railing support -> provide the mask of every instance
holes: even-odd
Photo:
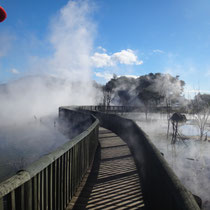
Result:
[[[92,124],[83,132],[51,153],[42,157],[37,161],[4,182],[0,183],[0,210],[64,210],[72,198],[92,160],[98,143],[98,131],[99,121],[95,118],[93,116],[73,111],[67,108],[60,108],[59,112],[63,111],[68,114],[61,117],[70,117],[72,112],[74,116],[80,115],[81,120],[84,114],[89,123],[92,118]]]

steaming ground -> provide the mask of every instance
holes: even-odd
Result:
[[[21,170],[40,158],[40,157],[53,151],[66,142],[69,141],[80,133],[84,131],[89,125],[87,122],[83,127],[79,127],[78,129],[73,128],[74,125],[68,124],[66,128],[68,129],[68,134],[63,134],[64,131],[66,131],[65,126],[65,122],[60,122],[61,120],[56,116],[47,116],[39,118],[35,117],[29,121],[25,123],[19,124],[15,124],[8,126],[4,126],[0,127],[0,140],[1,138],[0,147],[0,182],[8,178],[13,175],[19,170]]]
[[[34,119],[25,123],[19,124],[15,124],[12,126],[1,126],[0,129],[0,164],[0,181],[12,175],[17,171],[21,169],[34,161],[38,159],[42,156],[54,150],[59,146],[66,142],[69,139],[63,135],[59,130],[57,122],[57,116],[52,116],[44,117],[39,119],[34,116]]]
[[[9,83],[0,85],[0,147],[0,182],[12,175],[17,171],[36,160],[43,155],[48,153],[54,150],[68,140],[59,130],[59,127],[57,121],[58,111],[58,107],[71,104],[72,105],[79,105],[84,104],[84,100],[87,104],[93,100],[88,94],[83,96],[86,92],[81,88],[81,84],[64,79],[43,75],[41,76],[28,76]],[[77,132],[72,130],[71,137],[75,136]]]
[[[191,125],[191,121],[187,121],[187,125],[183,125],[180,129],[186,135],[193,137],[189,140],[181,141],[177,143],[175,147],[172,147],[170,143],[171,137],[170,135],[168,140],[167,137],[167,124],[166,115],[160,114],[151,114],[148,116],[148,120],[145,120],[145,115],[141,113],[132,113],[134,114],[124,115],[129,118],[134,119],[137,123],[146,133],[159,150],[164,153],[165,158],[173,170],[180,179],[187,189],[188,189],[194,194],[200,196],[203,202],[203,209],[210,209],[210,170],[210,142],[201,142],[197,140],[198,136],[198,133],[195,128]]]

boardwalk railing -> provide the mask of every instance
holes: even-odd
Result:
[[[2,183],[0,183],[0,210],[45,210],[49,209],[62,210],[67,206],[80,183],[83,176],[89,167],[93,159],[98,142],[98,120],[92,116],[92,125],[83,132],[51,153],[44,156],[26,168]],[[64,107],[59,109],[60,117],[65,118],[64,112],[69,117],[73,112],[67,108]],[[87,121],[85,113],[78,113],[76,116],[84,117]],[[90,114],[88,118],[89,120]]]
[[[127,112],[142,111],[144,110],[143,107],[137,106],[80,106],[79,109],[84,110],[94,111],[109,112]]]
[[[187,113],[187,107],[179,107],[155,106],[150,106],[146,107],[142,105],[140,106],[114,106],[110,105],[112,106],[80,106],[79,109],[83,110],[96,111],[104,112],[108,113],[125,112],[146,112],[146,111],[166,113],[171,112],[169,113],[176,112],[180,112]],[[76,108],[78,109],[78,107],[74,107]]]
[[[175,174],[171,169],[159,151],[152,143],[149,139],[147,135],[143,132],[133,120],[126,119],[116,115],[93,111],[87,111],[99,119],[101,126],[106,128],[117,134],[119,136],[127,143],[130,148],[135,160],[142,182],[142,187],[146,208],[151,210],[155,209],[178,210],[198,210],[200,209],[193,196],[181,183]]]

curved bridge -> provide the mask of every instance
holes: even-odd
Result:
[[[112,114],[107,114],[96,111],[72,111],[70,107],[61,107],[59,110],[59,117],[68,123],[79,122],[80,126],[84,121],[92,124],[82,133],[53,152],[44,156],[30,166],[19,172],[14,176],[0,184],[0,210],[36,210],[53,209],[57,210],[70,209],[142,209],[190,210],[199,208],[193,196],[180,182],[168,165],[160,153],[150,141],[141,129],[131,120],[125,119]],[[107,129],[99,129],[99,125]]]
[[[141,188],[140,178],[133,158],[131,153],[126,143],[118,136],[112,132],[103,128],[99,128],[99,146],[97,151],[95,157],[92,168],[90,172],[83,188],[76,193],[72,200],[67,209],[144,209],[144,205],[143,194]]]

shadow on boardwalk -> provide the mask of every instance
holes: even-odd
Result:
[[[100,128],[99,138],[100,144],[97,150],[92,168],[85,185],[82,190],[77,192],[72,201],[67,209],[144,209],[143,197],[140,185],[140,181],[134,161],[127,145],[120,138],[110,131],[105,129]]]

